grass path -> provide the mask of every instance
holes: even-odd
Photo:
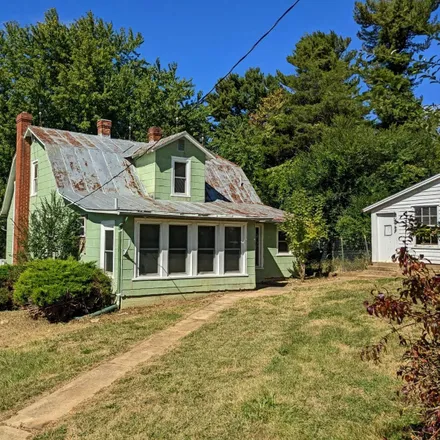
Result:
[[[380,366],[362,362],[359,357],[360,349],[380,335],[385,326],[365,313],[362,304],[373,284],[367,281],[339,282],[296,288],[292,293],[278,297],[243,300],[219,315],[217,319],[184,339],[182,345],[153,364],[138,369],[58,423],[34,439],[43,440],[86,439],[94,440],[133,439],[239,439],[357,440],[402,439],[402,427],[415,420],[413,414],[407,412],[400,416],[401,404],[395,392],[399,384],[394,375],[396,365],[391,356],[386,357]]]
[[[103,316],[99,319],[78,321],[67,324],[48,324],[45,320],[33,321],[22,312],[0,312],[0,328],[3,332],[0,347],[0,420],[7,418],[13,411],[31,402],[43,393],[50,391],[82,372],[91,368],[102,361],[127,350],[133,345],[182,318],[186,314],[212,301],[213,297],[184,301],[175,301],[150,308],[136,309]]]

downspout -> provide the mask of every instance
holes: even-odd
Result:
[[[119,235],[118,239],[117,256],[119,263],[119,268],[117,277],[116,282],[116,303],[119,309],[121,308],[122,298],[122,284],[123,262],[122,243],[123,237],[123,233],[124,229],[123,228],[129,217],[125,217],[125,218],[118,226],[118,233]]]

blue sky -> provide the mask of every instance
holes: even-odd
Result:
[[[90,10],[107,21],[112,21],[115,27],[130,27],[135,31],[141,32],[145,40],[140,52],[148,60],[153,62],[158,56],[163,64],[174,61],[178,63],[180,76],[192,78],[198,90],[208,91],[220,76],[226,73],[229,69],[272,24],[279,15],[291,4],[292,0],[274,0],[270,1],[256,0],[159,0],[21,0],[20,2],[5,1],[0,10],[0,23],[15,19],[22,24],[33,23],[43,19],[45,10],[56,7],[63,22],[70,22]],[[242,74],[248,67],[259,66],[265,73],[274,73],[278,68],[287,74],[289,67],[285,59],[301,36],[316,30],[328,31],[333,30],[342,35],[353,38],[352,46],[357,49],[360,44],[356,36],[358,28],[353,19],[354,0],[301,0],[299,4],[236,71]],[[440,85],[425,84],[420,87],[418,92],[423,95],[425,104],[440,103]],[[438,47],[430,51],[438,53]]]

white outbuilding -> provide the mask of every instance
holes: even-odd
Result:
[[[389,262],[396,249],[402,246],[402,239],[405,233],[403,225],[396,224],[405,212],[413,216],[421,224],[428,226],[439,226],[440,192],[440,173],[432,177],[399,192],[367,207],[362,211],[371,214],[371,238],[372,262]],[[433,264],[440,264],[440,244],[437,236],[425,238],[414,238],[413,242],[409,244],[409,248],[417,254],[421,254]]]

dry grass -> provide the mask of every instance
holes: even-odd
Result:
[[[214,300],[216,295],[197,299],[172,301],[144,308],[130,309],[92,319],[73,321],[67,324],[50,324],[43,320],[34,321],[24,312],[0,312],[0,329],[2,337],[0,341],[0,419],[7,417],[11,412],[29,403],[42,393],[50,391],[83,371],[91,368],[100,362],[127,350],[136,343],[182,318],[185,314]]]
[[[362,362],[359,357],[360,349],[380,335],[386,327],[365,313],[362,303],[368,295],[372,282],[339,282],[297,286],[291,294],[271,298],[244,300],[219,315],[218,319],[185,338],[182,345],[153,364],[140,368],[36,438],[40,440],[84,439],[97,440],[136,439],[236,439],[361,440],[402,439],[402,428],[415,419],[410,412],[400,417],[401,404],[395,393],[398,384],[394,374],[397,362],[389,354],[380,366]]]

